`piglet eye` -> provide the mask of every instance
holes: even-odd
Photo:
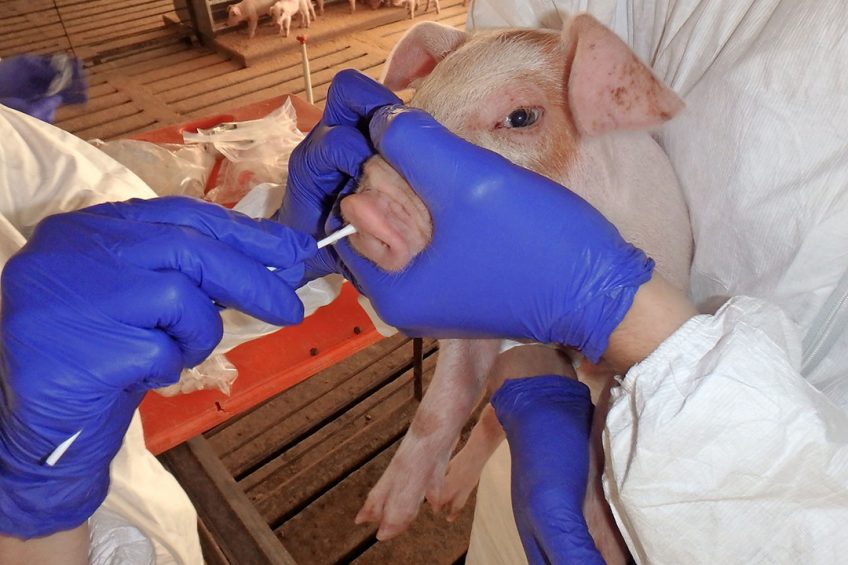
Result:
[[[536,108],[520,108],[511,112],[503,121],[501,125],[502,127],[511,128],[525,128],[534,124],[539,118],[541,114],[540,110]]]

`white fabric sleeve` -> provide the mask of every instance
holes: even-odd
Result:
[[[108,201],[118,201],[134,198],[151,198],[156,194],[136,176],[109,156],[69,133],[24,114],[0,105],[0,164],[0,212],[24,237],[28,237],[35,224],[48,215],[73,210]]]
[[[0,268],[25,242],[35,224],[50,214],[69,211],[103,202],[156,196],[152,190],[128,170],[97,149],[68,133],[26,115],[0,105],[0,244]],[[140,416],[136,411],[121,448],[112,463],[109,494],[101,508],[106,511],[92,529],[91,559],[95,562],[115,554],[117,563],[137,563],[126,559],[133,555],[146,564],[151,542],[159,563],[202,564],[194,507],[177,482],[145,447]]]
[[[604,486],[617,522],[633,554],[642,563],[837,563],[848,554],[848,536],[843,535],[848,519],[848,416],[799,375],[800,339],[796,328],[779,309],[756,299],[737,296],[712,316],[698,316],[690,320],[643,362],[632,368],[614,392],[603,440],[607,456]]]

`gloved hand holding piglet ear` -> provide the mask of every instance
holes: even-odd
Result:
[[[393,104],[391,93],[358,73],[344,71],[334,82],[333,88],[358,80],[358,87],[345,89],[341,98],[332,101],[332,117],[340,103],[347,104],[346,124],[369,123],[372,142],[383,158],[404,177],[429,210],[433,226],[432,241],[400,271],[389,272],[365,258],[352,247],[367,247],[369,239],[382,240],[382,233],[366,220],[379,214],[380,203],[363,194],[341,195],[340,206],[347,216],[360,221],[360,233],[336,244],[336,251],[353,278],[386,321],[411,335],[438,337],[505,336],[573,346],[595,361],[607,348],[609,337],[628,311],[638,288],[652,277],[653,263],[643,252],[624,241],[613,225],[582,199],[553,182],[455,136],[422,111]],[[341,227],[344,221],[336,212],[328,214],[325,233]],[[312,209],[327,214],[326,201],[319,206],[315,198]],[[290,209],[296,195],[289,193],[283,209]],[[338,176],[331,192],[341,192]],[[383,215],[392,214],[388,206]]]
[[[358,72],[343,71],[336,76],[331,85],[322,118],[312,129],[305,139],[294,149],[290,158],[286,191],[280,208],[273,219],[296,230],[306,233],[319,240],[326,236],[325,225],[340,194],[349,192],[360,175],[363,162],[374,153],[367,135],[368,120],[373,112],[381,106],[400,103],[400,98]],[[304,282],[335,272],[347,274],[332,246],[326,247],[306,263]]]

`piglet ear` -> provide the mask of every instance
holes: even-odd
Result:
[[[670,119],[683,108],[684,103],[672,90],[659,81],[620,38],[588,14],[577,14],[565,23],[562,35],[567,60],[568,102],[575,125],[582,135],[597,136],[618,129],[636,130],[654,127]]]
[[[433,22],[422,22],[410,28],[394,47],[384,66],[381,82],[388,88],[392,90],[400,90],[414,85],[416,81],[427,76],[439,62],[467,40],[467,34],[454,28]]]

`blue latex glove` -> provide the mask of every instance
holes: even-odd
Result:
[[[89,517],[105,498],[109,482],[109,463],[119,449],[133,412],[148,389],[175,383],[183,368],[194,366],[208,356],[223,335],[218,306],[231,306],[275,325],[301,322],[304,310],[292,287],[303,275],[302,261],[316,253],[315,240],[271,221],[258,222],[215,205],[181,197],[101,205],[47,218],[38,225],[25,247],[6,264],[2,274],[2,314],[0,320],[3,358],[0,397],[0,533],[27,538],[76,527]],[[80,430],[80,435],[52,468],[44,462],[57,446]],[[290,269],[272,274],[264,265]]]
[[[588,481],[589,457],[589,438],[592,416],[592,405],[588,388],[576,380],[555,375],[507,380],[491,398],[491,403],[506,434],[511,456],[511,490],[513,510],[522,543],[530,564],[603,564],[604,560],[596,548],[583,515],[582,507]]]
[[[293,151],[289,161],[287,186],[282,205],[274,217],[276,221],[321,240],[326,234],[325,223],[340,192],[349,192],[360,174],[363,162],[374,153],[367,136],[368,120],[375,109],[384,105],[401,103],[399,98],[362,74],[351,70],[343,70],[335,76],[330,87],[322,119]],[[307,263],[306,281],[335,272],[340,272],[340,263],[333,247],[327,247]]]
[[[49,56],[42,55],[23,54],[0,60],[0,103],[28,114],[47,122],[52,122],[57,108],[63,104],[84,103],[87,99],[87,87],[80,60],[61,54]]]
[[[639,286],[650,279],[654,263],[642,251],[625,242],[612,224],[577,195],[544,177],[516,165],[494,153],[470,144],[449,132],[425,112],[400,106],[386,106],[375,112],[370,123],[371,138],[380,154],[408,181],[430,210],[434,227],[432,243],[400,273],[385,273],[354,252],[346,240],[335,245],[338,253],[384,320],[412,336],[449,337],[474,337],[487,336],[529,338],[542,343],[556,343],[575,347],[595,363],[606,349],[610,335],[627,313]],[[332,216],[327,223],[340,221]]]

